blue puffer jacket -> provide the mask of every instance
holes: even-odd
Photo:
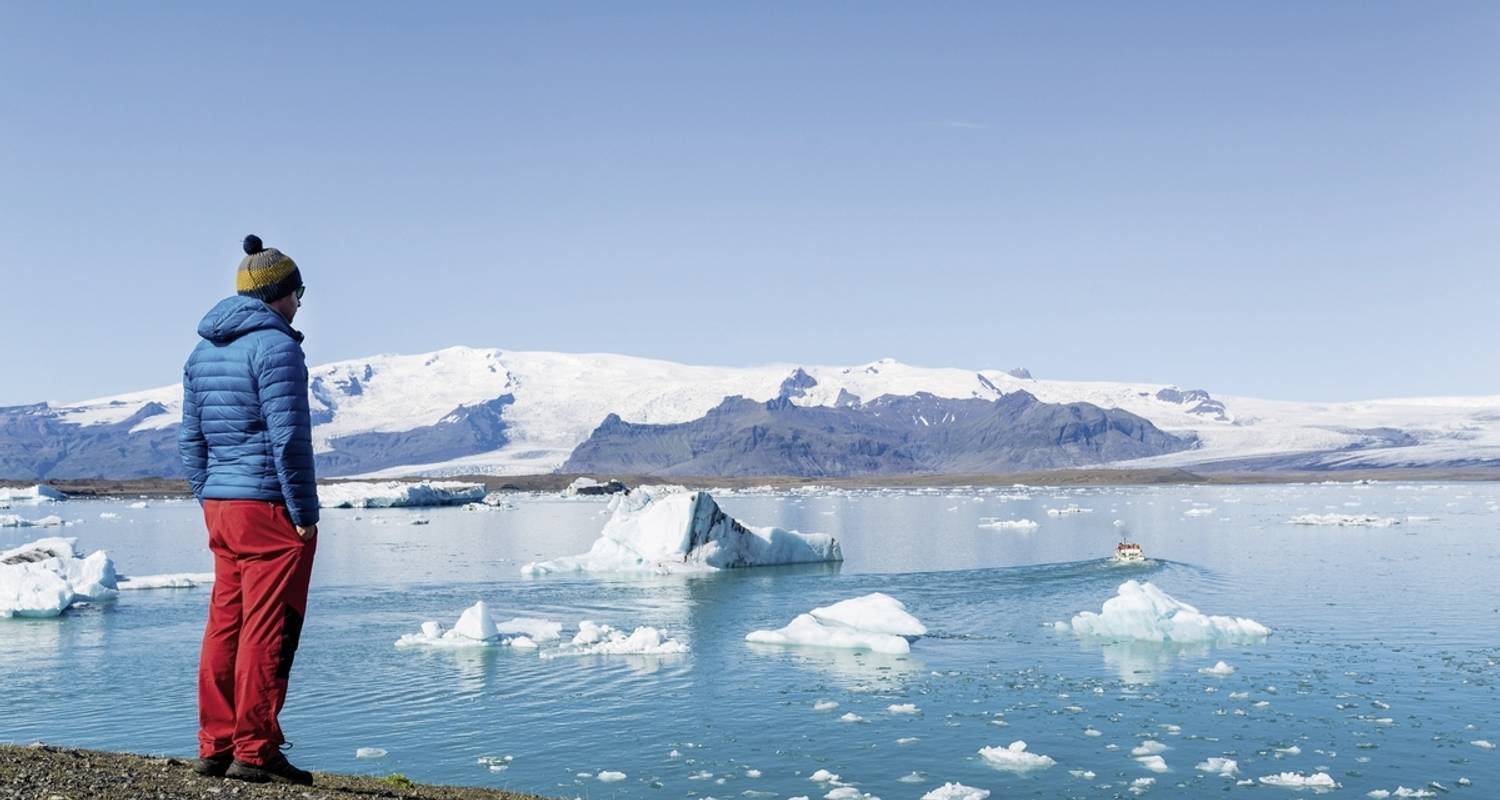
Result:
[[[284,501],[295,525],[311,526],[319,520],[308,395],[308,375],[301,343],[303,338],[279,313],[257,299],[233,295],[217,304],[198,325],[200,341],[184,366],[183,418],[179,434],[179,452],[194,493],[199,499]]]

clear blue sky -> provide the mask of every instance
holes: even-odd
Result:
[[[0,332],[6,341],[0,404],[73,400],[176,382],[200,314],[231,289],[241,236],[253,231],[300,262],[310,291],[299,322],[311,362],[457,345],[626,353],[700,363],[859,363],[887,356],[926,366],[1031,367],[1038,376],[1152,380],[1224,392],[1301,400],[1445,393],[1500,393],[1500,263],[1500,5],[1494,2],[397,4],[53,3],[0,0]]]

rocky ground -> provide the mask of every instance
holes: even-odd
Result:
[[[274,798],[278,800],[367,800],[371,798],[405,798],[413,800],[528,800],[531,796],[493,790],[417,785],[397,775],[378,778],[317,773],[314,787],[248,783],[196,776],[184,760],[36,745],[24,746],[0,745],[0,800],[256,800]]]

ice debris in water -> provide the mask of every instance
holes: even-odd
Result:
[[[1289,520],[1289,524],[1311,526],[1366,527],[1389,527],[1397,525],[1401,522],[1398,518],[1369,515],[1356,515],[1329,513],[1327,514],[1305,514],[1296,516]]]
[[[67,499],[66,494],[46,484],[36,484],[28,487],[12,488],[0,488],[0,503],[13,504],[37,504],[63,501]]]
[[[958,783],[945,783],[943,786],[933,789],[922,796],[921,800],[986,800],[990,795],[990,791],[968,786]]]
[[[1378,789],[1367,792],[1366,796],[1375,800],[1383,800],[1387,798],[1435,798],[1438,794],[1430,790],[1418,788],[1414,789],[1399,785],[1395,790],[1388,790]]]
[[[1494,750],[1496,746],[1492,741],[1482,739],[1478,739],[1470,742],[1473,746],[1483,749],[1488,750]]]
[[[0,617],[56,617],[76,602],[111,600],[117,596],[117,579],[113,563],[105,551],[96,551],[85,557],[76,549],[76,539],[55,537],[42,539],[0,553]]]
[[[320,485],[318,491],[320,506],[326,508],[381,508],[461,505],[482,500],[486,496],[483,484],[448,481],[388,482],[349,481]]]
[[[1139,745],[1132,749],[1131,754],[1134,756],[1144,756],[1158,754],[1167,750],[1167,746],[1158,741],[1149,739],[1144,741]]]
[[[920,712],[919,708],[915,704],[909,703],[892,704],[887,707],[887,712],[891,714],[904,715],[914,715]]]
[[[1238,772],[1238,766],[1236,760],[1222,757],[1210,757],[1194,766],[1197,771],[1229,777],[1235,776]]]
[[[356,750],[355,755],[356,759],[376,759],[385,757],[388,753],[385,749],[376,747],[361,747]]]
[[[1259,782],[1264,785],[1297,790],[1306,789],[1311,789],[1317,792],[1330,791],[1341,787],[1327,772],[1321,772],[1309,775],[1293,772],[1284,772],[1259,778]]]
[[[627,775],[623,772],[606,770],[600,772],[595,776],[598,781],[605,782],[617,782],[626,779]]]
[[[794,645],[850,649],[864,649],[887,654],[905,654],[910,652],[910,642],[927,633],[926,625],[908,612],[899,600],[879,592],[818,608],[798,616],[785,627],[775,630],[755,630],[746,636],[747,641],[761,644]]]
[[[1052,767],[1057,762],[1049,756],[1028,752],[1026,742],[1018,740],[1005,747],[983,747],[977,753],[992,766],[1005,771],[1021,772]]]
[[[46,527],[63,527],[69,524],[56,514],[36,519],[30,519],[12,514],[0,514],[0,528],[9,527],[17,528]]]
[[[1162,757],[1158,755],[1147,755],[1145,756],[1140,756],[1135,759],[1143,767],[1151,771],[1160,773],[1167,772],[1169,769],[1166,763]]]
[[[611,516],[588,553],[524,565],[521,574],[532,576],[570,572],[680,572],[790,564],[843,561],[840,546],[833,537],[823,534],[805,534],[774,527],[757,528],[746,526],[724,513],[707,492],[689,492],[681,487],[643,486],[628,494],[615,494],[610,501]]]
[[[1252,619],[1236,617],[1204,615],[1192,606],[1175,599],[1150,582],[1141,583],[1131,579],[1120,585],[1116,596],[1104,602],[1101,613],[1082,612],[1074,616],[1070,623],[1054,623],[1059,630],[1071,630],[1080,637],[1186,643],[1232,643],[1256,641],[1270,635],[1270,629]]]
[[[1008,530],[1029,531],[1036,530],[1039,526],[1038,522],[1028,519],[1013,520],[992,518],[982,518],[978,527],[999,530]]]
[[[819,712],[824,712],[833,710],[839,708],[839,702],[828,700],[817,700],[813,706],[813,710]]]
[[[1132,781],[1130,785],[1130,791],[1134,794],[1138,796],[1145,793],[1156,782],[1156,778],[1138,778]]]
[[[825,769],[820,768],[809,776],[809,780],[818,783],[835,783],[840,780],[840,776]]]
[[[866,720],[861,716],[852,712],[847,712],[839,718],[841,721],[851,723],[862,723]]]
[[[117,589],[121,591],[132,590],[176,589],[188,589],[209,586],[215,582],[215,573],[173,573],[169,574],[137,576],[118,576]]]
[[[1220,659],[1213,667],[1200,668],[1198,672],[1202,674],[1217,676],[1227,676],[1234,673],[1235,669]]]
[[[687,645],[667,637],[655,627],[637,627],[629,635],[606,624],[598,624],[584,619],[579,625],[580,630],[569,643],[555,650],[542,652],[541,658],[552,658],[566,656],[603,655],[667,655],[685,653],[690,650]]]

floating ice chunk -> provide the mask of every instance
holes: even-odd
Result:
[[[1371,527],[1391,527],[1401,523],[1400,519],[1393,517],[1384,517],[1372,515],[1357,515],[1330,513],[1326,514],[1305,514],[1296,516],[1289,520],[1289,524],[1310,526]]]
[[[1202,674],[1217,676],[1227,676],[1234,673],[1235,669],[1220,659],[1213,667],[1200,668],[1198,672]]]
[[[128,508],[138,510],[150,508],[149,504],[145,501],[137,501],[129,504]]]
[[[833,710],[839,708],[839,703],[831,700],[817,700],[813,706],[813,710],[819,712],[824,712]]]
[[[804,534],[775,527],[751,528],[726,515],[707,492],[688,492],[679,487],[644,486],[627,495],[615,495],[611,501],[612,516],[587,554],[525,564],[521,573],[534,576],[566,572],[663,572],[698,571],[788,564],[843,561],[838,541],[824,534]]]
[[[904,715],[914,715],[920,713],[920,709],[915,704],[909,703],[892,704],[887,707],[887,712],[891,714]]]
[[[1056,763],[1054,759],[1045,755],[1027,752],[1025,742],[1018,740],[1005,747],[983,747],[977,753],[992,766],[1005,771],[1022,772],[1051,767]]]
[[[825,769],[820,768],[809,776],[809,780],[818,783],[834,783],[840,781],[840,776]]]
[[[119,514],[114,512],[102,512],[98,515],[100,519],[113,520],[119,518]]]
[[[1090,770],[1076,770],[1070,770],[1069,773],[1073,777],[1085,780],[1093,780],[1097,774]]]
[[[1039,528],[1039,523],[1029,519],[1008,520],[1002,519],[984,518],[977,527],[999,530],[1032,531]]]
[[[832,789],[824,795],[824,800],[857,800],[865,795],[856,788],[851,786],[840,786]]]
[[[609,626],[583,621],[580,625],[580,630],[571,643],[555,650],[541,652],[541,658],[594,655],[670,655],[690,652],[687,645],[667,637],[659,630],[653,627],[637,627],[628,635]]]
[[[1210,507],[1198,507],[1194,508],[1191,508],[1184,511],[1184,516],[1189,517],[1194,517],[1209,516],[1216,512],[1216,508]]]
[[[847,712],[840,717],[840,721],[851,723],[862,723],[866,720],[861,716],[852,712]]]
[[[1197,771],[1229,777],[1235,776],[1238,772],[1237,760],[1221,757],[1210,757],[1194,766]]]
[[[1274,748],[1274,752],[1281,755],[1300,755],[1302,751],[1300,747],[1296,745],[1292,745],[1284,748]]]
[[[510,640],[510,646],[515,649],[530,650],[538,649],[538,643],[529,637],[523,635],[515,637]]]
[[[179,573],[137,576],[118,576],[117,590],[192,589],[212,585],[215,580],[215,574],[211,573]]]
[[[1143,767],[1153,772],[1162,773],[1169,771],[1169,767],[1161,756],[1157,755],[1148,755],[1144,756],[1140,756],[1135,759]]]
[[[1379,789],[1369,791],[1366,796],[1378,800],[1385,798],[1433,798],[1437,796],[1436,792],[1426,789],[1398,786],[1395,790],[1391,791]]]
[[[1132,793],[1138,796],[1145,793],[1156,782],[1156,778],[1145,777],[1139,778],[1132,781],[1129,788]]]
[[[376,747],[359,747],[355,753],[355,758],[360,759],[376,759],[385,757],[389,752],[384,749]]]
[[[946,783],[942,786],[934,789],[922,796],[921,800],[985,800],[991,795],[990,791],[968,786],[958,783]]]
[[[1072,618],[1070,625],[1073,632],[1082,637],[1093,637],[1118,640],[1168,641],[1180,643],[1232,643],[1256,641],[1270,635],[1270,629],[1249,618],[1204,615],[1193,606],[1180,602],[1149,582],[1142,583],[1131,580],[1120,585],[1116,596],[1104,602],[1101,613],[1082,612]]]
[[[896,744],[903,746],[911,744],[920,741],[919,737],[904,737],[896,739]]]
[[[623,772],[606,770],[598,773],[595,777],[601,782],[618,782],[626,779],[627,775]]]
[[[762,777],[763,773],[757,769],[751,768],[747,769],[745,773],[746,777],[754,779]]]
[[[1047,508],[1046,513],[1050,516],[1063,516],[1087,513],[1091,513],[1094,509],[1080,507],[1076,505],[1071,505],[1061,508]]]
[[[37,484],[29,487],[11,488],[0,488],[0,503],[13,504],[32,504],[64,501],[68,498],[66,494],[46,484]]]
[[[325,508],[381,508],[461,505],[482,500],[485,496],[485,488],[482,484],[447,481],[391,482],[371,482],[351,481],[319,485],[318,492],[320,505]]]
[[[1296,790],[1311,789],[1316,792],[1330,791],[1341,787],[1327,772],[1321,772],[1309,775],[1293,772],[1284,772],[1259,778],[1260,784]]]
[[[865,596],[814,609],[810,613],[800,615],[782,629],[753,631],[745,637],[747,641],[765,644],[810,646],[849,649],[865,649],[886,654],[905,654],[910,652],[910,640],[926,634],[926,627],[898,600],[882,593],[874,593]]]
[[[897,778],[897,781],[903,783],[920,783],[926,780],[924,773],[914,771]]]
[[[104,551],[96,551],[83,558],[76,548],[76,539],[55,537],[42,539],[0,553],[0,617],[55,617],[75,603],[86,601],[105,601],[116,598],[118,581],[112,562]]]
[[[496,624],[496,628],[500,634],[513,636],[524,636],[535,642],[548,642],[560,639],[563,626],[560,622],[531,618],[513,618]]]
[[[26,528],[37,527],[62,527],[68,524],[60,516],[52,515],[36,519],[30,519],[12,514],[0,515],[0,527]]]
[[[487,605],[481,600],[463,611],[451,632],[456,636],[477,641],[488,641],[498,639],[500,634]]]
[[[1102,732],[1092,727],[1089,727],[1084,730],[1083,735],[1090,737],[1097,737],[1102,736]]]
[[[1492,741],[1481,739],[1470,741],[1470,744],[1476,747],[1487,750],[1494,750],[1496,746]]]
[[[1144,756],[1162,753],[1168,749],[1166,745],[1158,741],[1149,739],[1144,741],[1139,745],[1132,749],[1131,754],[1134,756]]]
[[[397,640],[396,647],[426,646],[433,647],[482,647],[504,644],[493,620],[487,604],[481,601],[463,611],[452,629],[446,630],[437,621],[427,621],[422,624],[420,633],[404,635]]]

